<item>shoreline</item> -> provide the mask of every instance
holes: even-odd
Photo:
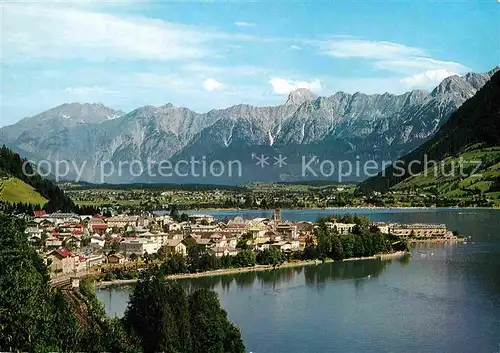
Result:
[[[322,264],[323,263],[332,263],[336,261],[331,259],[323,260],[302,260],[284,263],[279,266],[275,267],[272,265],[256,265],[252,267],[232,268],[214,270],[196,273],[187,273],[170,275],[165,278],[169,279],[180,279],[195,278],[219,276],[230,275],[249,272],[257,272],[277,269],[299,267]],[[379,254],[371,256],[343,259],[342,262],[357,261],[378,259],[385,260],[398,258],[403,256],[408,253],[404,251],[398,251],[393,253],[383,254]],[[139,279],[129,279],[127,280],[119,280],[96,282],[96,288],[105,288],[111,286],[118,286],[136,283]]]
[[[466,238],[464,237],[458,237],[460,238],[452,239],[417,239],[409,240],[409,242],[413,244],[424,243],[436,244],[443,243],[454,243],[466,241]]]

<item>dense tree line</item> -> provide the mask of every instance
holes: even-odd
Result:
[[[46,208],[36,204],[24,203],[21,202],[17,203],[12,203],[4,201],[0,201],[0,211],[9,214],[20,214],[33,215],[35,210],[41,210]],[[77,205],[71,210],[74,212],[81,215],[92,215],[99,214],[100,212],[99,208],[92,206],[84,206]]]
[[[177,283],[166,280],[162,273],[156,268],[152,268],[143,273],[130,300],[124,319],[125,326],[135,337],[145,352],[183,352],[202,353],[206,352],[221,353],[246,352],[239,329],[229,322],[227,314],[220,305],[217,295],[212,291],[205,289],[199,289],[187,295],[185,290]]]
[[[164,276],[179,274],[196,273],[214,270],[236,268],[251,267],[257,265],[269,265],[278,266],[288,260],[294,259],[299,260],[303,258],[302,252],[298,251],[290,254],[285,254],[277,248],[271,247],[262,251],[256,252],[248,248],[240,251],[237,255],[233,256],[228,255],[217,257],[210,251],[198,245],[190,245],[188,248],[188,255],[184,256],[181,254],[172,254],[165,256],[158,254],[145,254],[143,258],[147,264],[155,260],[160,260],[161,264],[157,266],[158,271]],[[138,278],[139,273],[135,270],[114,269],[104,275],[103,280],[108,281],[117,279],[121,280],[126,279]]]
[[[179,284],[166,281],[156,268],[144,271],[135,290],[123,319],[106,317],[103,306],[96,298],[92,285],[86,280],[81,283],[80,291],[51,290],[47,268],[42,259],[29,244],[23,231],[24,224],[20,220],[0,214],[0,351],[19,351],[42,352],[52,351],[71,352],[81,351],[110,352],[188,352],[241,353],[245,351],[239,329],[228,321],[226,312],[221,308],[217,295],[213,291],[199,290],[188,295]]]
[[[42,260],[29,244],[22,230],[23,225],[20,221],[0,214],[0,351],[66,351],[77,350],[83,333],[78,329],[76,318],[68,309],[68,304],[59,292],[55,294],[50,291],[48,272]]]
[[[303,257],[306,259],[323,259],[330,258],[336,260],[341,260],[345,258],[362,257],[372,256],[381,253],[387,253],[393,251],[392,243],[398,240],[389,235],[381,233],[377,226],[370,226],[369,218],[355,215],[345,215],[335,217],[341,222],[355,224],[351,233],[345,234],[339,234],[336,228],[327,225],[328,217],[320,218],[315,229],[316,245],[311,240],[305,247]],[[403,250],[406,250],[406,245],[403,245]]]
[[[492,179],[492,184],[489,189],[490,192],[499,192],[500,190],[500,176],[493,178]]]
[[[22,214],[33,215],[34,210],[41,210],[43,206],[33,204],[18,202],[20,203],[12,203],[4,201],[0,201],[0,211],[1,211],[8,214]]]
[[[76,206],[72,200],[56,185],[50,180],[42,178],[33,168],[31,164],[27,163],[26,159],[22,159],[19,155],[3,145],[0,149],[0,175],[18,178],[31,186],[42,196],[49,201],[42,207],[50,213],[58,210],[66,212],[76,211]]]

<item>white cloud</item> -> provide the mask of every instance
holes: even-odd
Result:
[[[234,25],[240,27],[255,27],[256,25],[255,23],[251,22],[240,21],[236,21],[235,23],[234,21]]]
[[[353,58],[357,57],[383,60],[386,59],[391,59],[395,57],[403,57],[421,55],[424,53],[421,49],[390,42],[382,41],[369,41],[357,39],[342,39],[338,40],[335,40],[323,42],[319,42],[319,46],[322,53],[331,56],[341,58]]]
[[[433,71],[442,70],[455,73],[462,73],[470,70],[463,65],[455,62],[437,60],[430,57],[427,52],[423,49],[385,41],[370,41],[353,38],[336,38],[331,40],[311,42],[310,43],[318,47],[321,54],[337,58],[354,58],[365,59],[371,61],[374,68],[408,75],[415,75],[429,70]]]
[[[200,58],[215,54],[216,42],[230,42],[234,39],[246,40],[242,37],[233,37],[227,34],[156,19],[122,16],[93,12],[85,9],[62,6],[52,6],[3,4],[3,35],[3,59],[14,61],[37,58],[80,58],[88,60],[138,60],[142,59],[162,61]]]
[[[289,49],[296,50],[301,50],[302,48],[300,46],[293,44],[289,46]]]
[[[428,70],[424,72],[403,78],[401,81],[403,83],[413,87],[418,86],[423,87],[437,84],[447,77],[458,74],[457,73],[448,71],[445,69],[437,69],[435,70]]]
[[[297,89],[301,88],[305,88],[317,93],[321,90],[321,82],[317,79],[309,82],[303,81],[296,81],[280,78],[272,78],[269,82],[273,88],[273,92],[279,94],[287,94]]]
[[[209,78],[204,81],[203,86],[206,91],[210,92],[222,90],[224,86],[223,84],[212,78]]]
[[[458,63],[449,61],[442,61],[424,57],[414,57],[410,58],[405,58],[383,61],[379,61],[374,64],[375,68],[406,74],[415,72],[416,71],[445,69],[454,72],[464,72],[470,69]]]

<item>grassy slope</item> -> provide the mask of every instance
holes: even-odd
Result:
[[[427,173],[423,172],[408,178],[396,185],[392,187],[392,190],[412,190],[429,191],[436,190],[440,195],[451,198],[467,198],[479,193],[482,193],[497,204],[500,204],[500,192],[492,192],[489,190],[492,183],[492,179],[500,177],[500,147],[493,147],[484,149],[470,150],[461,154],[457,157],[451,157],[447,158],[442,161],[443,165],[439,165],[437,172],[433,169],[428,169]],[[460,164],[461,159],[464,166],[476,166],[476,161],[481,161],[483,165],[471,176],[472,170],[469,170],[466,177],[460,176],[460,173],[455,173],[455,176],[448,176],[453,165],[456,169]],[[444,170],[446,175],[441,172]]]
[[[20,202],[34,204],[44,205],[48,201],[38,193],[34,188],[20,180],[16,178],[5,178],[0,180],[0,200],[7,201],[12,203],[16,203]]]

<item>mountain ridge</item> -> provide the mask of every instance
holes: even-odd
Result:
[[[308,90],[300,89],[291,93],[283,105],[264,107],[241,104],[222,109],[214,109],[204,113],[198,113],[184,107],[177,107],[169,103],[160,107],[150,106],[139,107],[118,117],[113,116],[123,113],[101,105],[81,105],[74,119],[64,119],[60,106],[0,129],[0,139],[15,149],[37,154],[50,161],[64,160],[73,161],[79,165],[86,164],[82,178],[86,181],[96,182],[101,180],[95,168],[107,161],[117,162],[138,160],[145,163],[148,158],[153,160],[178,159],[205,155],[215,159],[226,160],[237,151],[247,159],[257,147],[262,148],[268,153],[280,152],[294,155],[302,151],[323,157],[352,158],[357,154],[369,158],[393,157],[404,154],[431,136],[464,101],[475,93],[476,89],[487,80],[489,73],[470,73],[461,77],[457,76],[446,79],[431,92],[415,90],[398,95],[388,93],[369,95],[358,92],[353,94],[338,92],[327,97],[318,97]],[[121,175],[107,182],[132,182],[137,180],[132,175]],[[277,181],[296,177],[291,169],[275,175]],[[96,116],[79,119],[84,112],[96,110]],[[63,106],[78,110],[74,103]],[[250,172],[247,179],[255,180]]]
[[[363,182],[360,186],[361,191],[383,191],[398,184],[407,179],[412,175],[424,171],[424,157],[429,161],[440,161],[446,158],[455,156],[471,150],[500,146],[500,137],[498,133],[500,129],[500,74],[497,70],[486,84],[472,97],[465,101],[463,105],[456,110],[431,139],[400,159],[403,163],[404,171],[403,175],[396,174],[393,166],[388,167],[384,172]],[[412,164],[415,160],[420,162]]]

